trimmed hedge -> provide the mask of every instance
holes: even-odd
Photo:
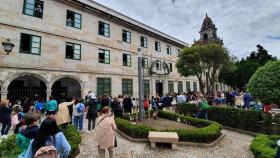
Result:
[[[7,138],[0,143],[0,157],[11,158],[17,158],[20,153],[22,152],[20,148],[16,145],[16,135],[12,135]],[[81,142],[81,137],[79,133],[73,125],[69,125],[65,130],[62,130],[71,147],[71,152],[69,156],[70,157],[74,156],[75,152],[77,151],[78,147]]]
[[[208,111],[208,119],[214,121],[215,121],[225,126],[236,128],[244,130],[250,130],[248,131],[258,132],[262,131],[262,126],[260,122],[261,120],[262,122],[262,112],[259,111],[247,110],[238,109],[226,107],[210,107]]]
[[[159,111],[158,116],[167,119],[175,121],[179,120],[183,123],[187,123],[196,126],[200,127],[202,128],[192,129],[175,129],[159,130],[149,127],[146,125],[139,125],[133,124],[129,121],[119,118],[116,121],[119,130],[120,130],[129,136],[133,138],[147,138],[148,136],[149,131],[160,131],[177,132],[179,137],[179,141],[201,142],[205,143],[209,143],[217,139],[221,134],[221,130],[222,126],[216,122],[199,119],[194,118],[173,113],[163,111]]]
[[[257,135],[255,139],[253,140],[251,145],[250,146],[251,151],[253,152],[256,158],[274,158],[276,154],[277,150],[277,140],[279,140],[280,139],[280,135],[266,135],[260,134],[262,135]]]

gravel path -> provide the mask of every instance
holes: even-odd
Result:
[[[138,143],[132,142],[126,139],[119,135],[117,135],[118,146],[119,147],[115,148],[116,156],[118,158],[127,153],[132,153],[133,158],[252,158],[254,157],[252,153],[249,149],[249,146],[253,138],[254,137],[244,134],[240,134],[240,133],[227,130],[221,130],[225,135],[221,142],[217,146],[209,148],[199,147],[182,146],[178,146],[178,150],[172,150],[168,148],[157,147],[156,149],[151,149],[148,143]],[[97,150],[93,138],[93,134],[83,132],[82,135],[83,139],[81,145],[81,152],[78,158],[92,158],[97,157]]]

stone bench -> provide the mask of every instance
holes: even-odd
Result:
[[[171,143],[172,145],[172,149],[176,149],[177,148],[177,144],[179,139],[178,134],[175,132],[151,132],[153,131],[149,132],[148,138],[151,143],[151,147],[155,149],[156,143]]]

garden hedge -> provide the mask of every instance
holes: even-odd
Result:
[[[124,119],[118,118],[116,121],[119,130],[120,130],[124,133],[133,138],[147,138],[148,136],[149,131],[164,131],[177,132],[179,137],[179,141],[201,142],[205,143],[209,143],[217,139],[221,134],[221,130],[222,126],[216,122],[199,119],[194,118],[173,113],[163,111],[159,111],[158,116],[167,119],[175,121],[180,120],[180,122],[200,127],[201,128],[193,129],[175,129],[159,130],[149,127],[145,125],[132,124],[131,122]]]
[[[7,158],[17,158],[20,153],[21,153],[21,149],[16,145],[16,135],[12,135],[7,138],[0,143],[0,157]],[[79,145],[81,142],[81,137],[79,133],[74,126],[70,125],[64,130],[62,130],[71,147],[71,152],[69,156],[69,157],[73,157],[77,150]]]
[[[253,131],[254,132],[258,132],[262,131],[262,126],[260,122],[261,120],[262,122],[262,112],[258,111],[248,110],[238,109],[226,107],[210,107],[208,111],[208,119],[214,121],[215,121],[225,126],[236,128],[243,130]]]
[[[279,140],[280,139],[280,135],[264,135],[260,134],[262,135],[257,135],[255,139],[253,140],[251,145],[250,146],[251,151],[254,153],[255,157],[256,158],[275,158],[275,157],[277,150],[277,140]]]

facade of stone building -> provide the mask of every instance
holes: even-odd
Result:
[[[0,66],[0,78],[1,98],[7,98],[13,100],[26,96],[32,99],[39,98],[45,100],[48,96],[52,95],[57,98],[69,96],[82,97],[86,95],[90,90],[100,95],[107,94],[114,96],[119,95],[130,95],[134,97],[138,97],[138,68],[137,57],[141,56],[145,57],[144,63],[144,91],[146,95],[153,96],[158,94],[162,95],[168,92],[194,91],[199,90],[199,85],[195,77],[184,78],[178,74],[175,65],[180,49],[189,45],[188,44],[139,22],[113,10],[90,0],[0,0],[0,42],[10,39],[15,46],[9,55],[3,55],[3,46],[0,50],[1,51]]]

